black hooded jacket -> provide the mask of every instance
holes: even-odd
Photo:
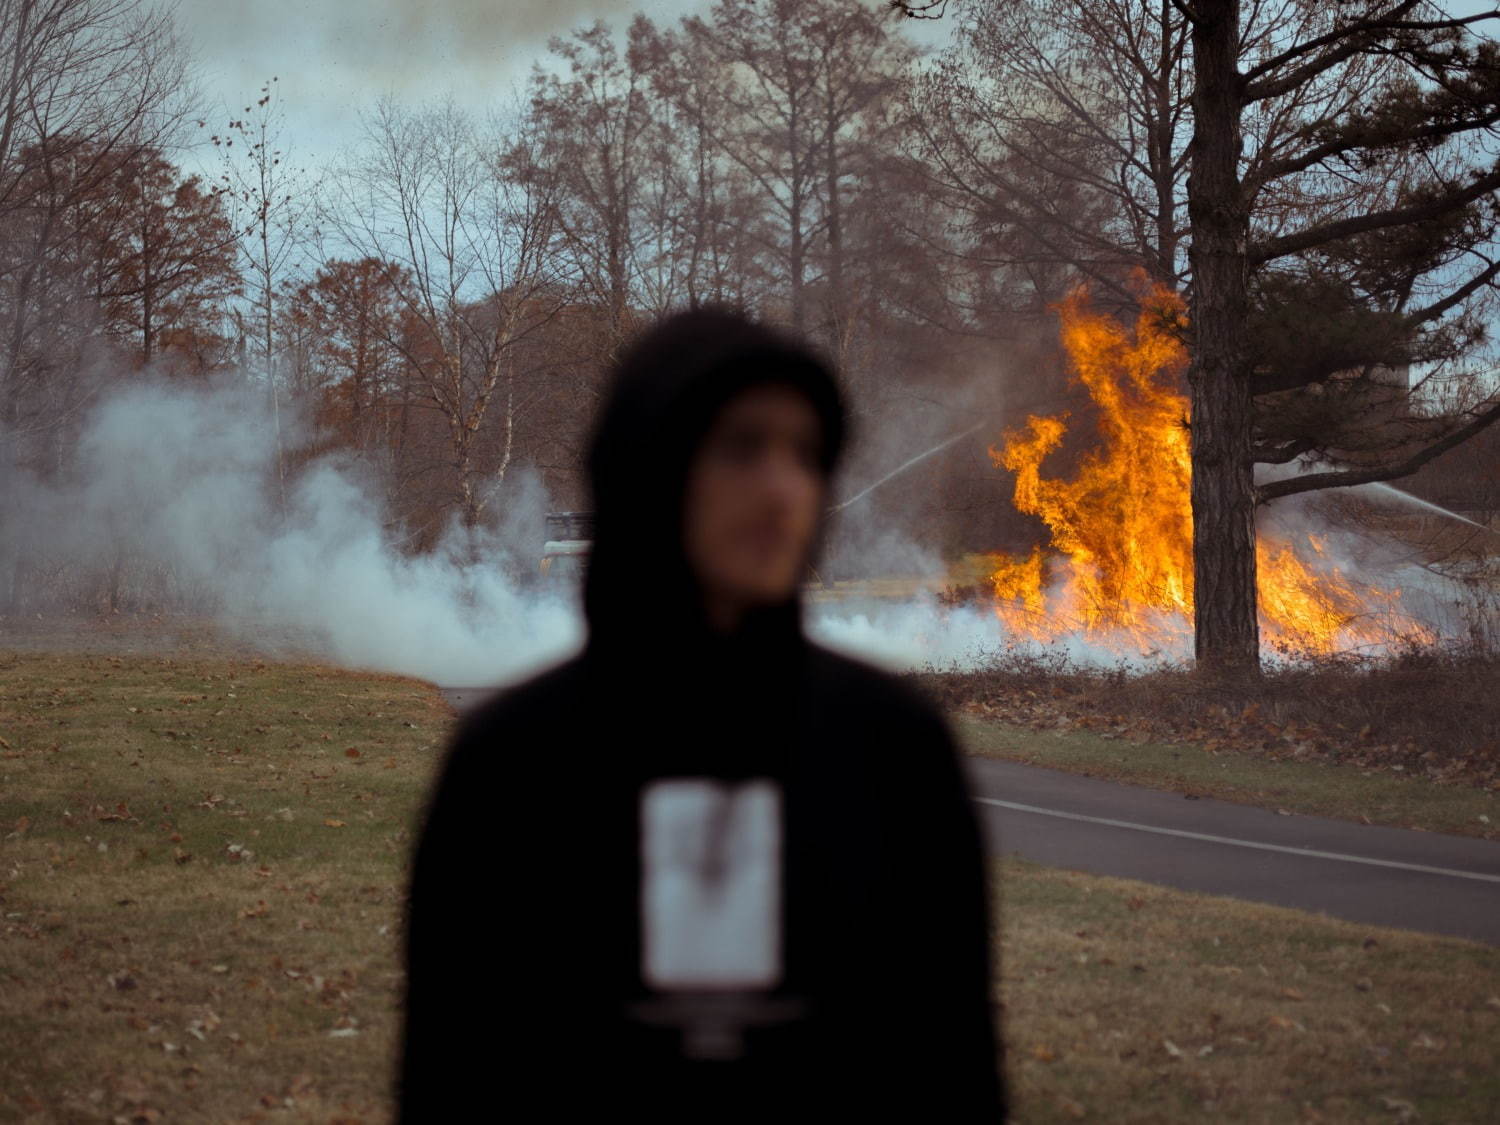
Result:
[[[676,316],[646,335],[622,360],[596,428],[589,461],[597,525],[584,596],[590,638],[582,655],[490,700],[463,721],[442,769],[415,857],[407,935],[407,1001],[399,1095],[403,1122],[497,1119],[579,1121],[646,1112],[657,1123],[768,1121],[773,1114],[825,1112],[842,1121],[1002,1121],[1004,1113],[993,1012],[986,879],[980,840],[949,733],[939,715],[900,681],[805,641],[796,601],[752,614],[732,636],[709,630],[682,550],[681,510],[687,467],[715,412],[739,390],[765,381],[789,384],[809,397],[823,422],[823,467],[831,472],[843,439],[843,409],[832,376],[815,356],[781,336],[726,312],[699,311]],[[685,1032],[642,977],[640,794],[656,779],[708,777],[724,783],[769,778],[782,792],[781,980],[737,1026],[734,1061],[684,1056]]]

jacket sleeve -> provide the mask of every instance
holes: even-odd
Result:
[[[915,716],[915,730],[891,756],[894,815],[885,840],[891,883],[886,890],[893,964],[888,979],[896,983],[896,1014],[910,1053],[892,1063],[909,1079],[908,1093],[932,1118],[955,1122],[1001,1122],[1006,1112],[1001,1045],[996,1025],[998,968],[992,931],[990,879],[982,838],[953,740],[942,718],[923,705]]]
[[[409,1123],[457,1120],[474,1110],[474,1088],[486,1071],[486,1041],[479,1031],[493,1022],[476,990],[487,972],[482,932],[486,909],[482,885],[475,877],[475,856],[483,799],[482,759],[472,735],[461,731],[450,749],[428,808],[413,860],[405,935],[406,989],[397,1096],[399,1121]]]

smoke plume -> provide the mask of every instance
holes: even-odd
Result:
[[[548,500],[534,477],[513,471],[496,490],[493,525],[473,532],[452,524],[433,552],[411,555],[358,461],[328,456],[277,484],[277,429],[263,394],[236,386],[191,390],[163,383],[143,383],[103,399],[86,423],[70,474],[49,483],[13,470],[0,502],[0,574],[12,574],[19,551],[95,577],[126,565],[132,574],[151,573],[163,602],[204,606],[225,633],[271,651],[291,645],[342,665],[407,674],[454,687],[505,683],[578,650],[584,632],[576,591],[535,581]],[[808,599],[809,635],[826,645],[895,669],[975,667],[1026,643],[1010,637],[987,605],[941,606],[930,592],[881,597],[868,589]],[[1292,497],[1265,516],[1284,539],[1320,538],[1326,565],[1403,592],[1402,607],[1432,631],[1452,636],[1459,626],[1452,591],[1382,538],[1334,530],[1313,501]],[[936,589],[946,572],[942,558],[883,523],[874,507],[856,523],[844,513],[846,550],[858,571]],[[1059,636],[1046,649],[1086,666],[1186,661],[1192,649],[1188,622],[1165,622],[1156,650],[1145,654],[1109,637]],[[293,449],[309,435],[283,413],[281,442]]]
[[[102,574],[119,559],[160,574],[172,599],[205,603],[227,633],[270,647],[288,640],[344,665],[391,671],[459,686],[507,680],[576,649],[582,634],[577,614],[564,592],[525,589],[514,575],[535,569],[541,539],[520,544],[521,530],[539,530],[546,502],[531,480],[507,481],[497,500],[507,516],[500,526],[471,534],[452,526],[432,554],[412,556],[398,550],[381,505],[353,461],[326,458],[289,480],[284,507],[277,486],[276,428],[261,394],[235,389],[189,391],[158,384],[133,387],[104,401],[85,427],[75,471],[67,481],[46,485],[15,473],[0,510],[9,546]]]

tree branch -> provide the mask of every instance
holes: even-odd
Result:
[[[1281,497],[1312,491],[1387,481],[1410,475],[1432,460],[1481,432],[1500,419],[1500,402],[1496,402],[1467,424],[1395,465],[1365,469],[1319,472],[1272,482],[1255,489],[1257,505],[1266,504]]]
[[[1311,148],[1300,155],[1267,162],[1245,178],[1244,188],[1247,196],[1272,181],[1294,173],[1303,171],[1332,157],[1358,149],[1367,151],[1407,144],[1413,141],[1435,140],[1491,126],[1500,120],[1500,107],[1494,107],[1484,114],[1455,121],[1429,120],[1428,124],[1416,129],[1399,130],[1395,128],[1362,137],[1356,134],[1350,134]]]
[[[1296,438],[1287,441],[1273,448],[1263,446],[1258,448],[1264,452],[1255,452],[1254,461],[1261,464],[1287,464],[1306,453],[1311,452],[1316,446],[1315,442],[1308,438]]]
[[[1172,6],[1183,15],[1186,19],[1195,24],[1201,23],[1201,18],[1191,5],[1184,0],[1171,0]]]
[[[1477,178],[1467,187],[1418,205],[1394,208],[1321,224],[1296,233],[1252,244],[1247,253],[1247,261],[1253,268],[1271,260],[1300,252],[1362,233],[1439,218],[1500,188],[1500,165],[1493,170]]]
[[[1365,49],[1367,42],[1362,37],[1370,32],[1391,31],[1430,31],[1456,28],[1500,16],[1500,9],[1452,19],[1424,21],[1407,21],[1398,16],[1416,6],[1416,0],[1406,0],[1389,13],[1342,27],[1292,47],[1246,72],[1241,78],[1242,97],[1247,103],[1278,96],[1301,85],[1312,78]],[[1258,82],[1260,78],[1296,59],[1325,48],[1334,48],[1274,81]]]
[[[943,18],[946,12],[948,0],[920,0],[916,3],[911,0],[889,0],[889,7],[893,10],[899,12],[907,18],[932,20]]]
[[[1443,298],[1421,309],[1414,311],[1406,316],[1405,320],[1407,324],[1413,327],[1439,318],[1452,308],[1461,303],[1500,274],[1500,261],[1488,262],[1487,268]]]

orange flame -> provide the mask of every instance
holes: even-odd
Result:
[[[1075,373],[1098,410],[1099,445],[1084,456],[1071,479],[1043,477],[1041,465],[1067,433],[1067,417],[1029,416],[1024,430],[1007,432],[1002,449],[989,449],[995,463],[1015,473],[1014,503],[1019,510],[1039,516],[1049,526],[1050,545],[1024,558],[994,555],[991,579],[997,613],[1012,636],[1043,642],[1080,632],[1095,643],[1142,652],[1185,646],[1194,609],[1188,399],[1178,390],[1188,359],[1182,340],[1187,314],[1179,296],[1158,286],[1144,296],[1133,335],[1112,318],[1092,312],[1081,289],[1059,305],[1062,342]],[[1387,617],[1398,608],[1399,594],[1354,582],[1326,560],[1324,544],[1311,536],[1298,546],[1261,534],[1256,545],[1262,637],[1281,649],[1325,654],[1351,644],[1394,640]]]

